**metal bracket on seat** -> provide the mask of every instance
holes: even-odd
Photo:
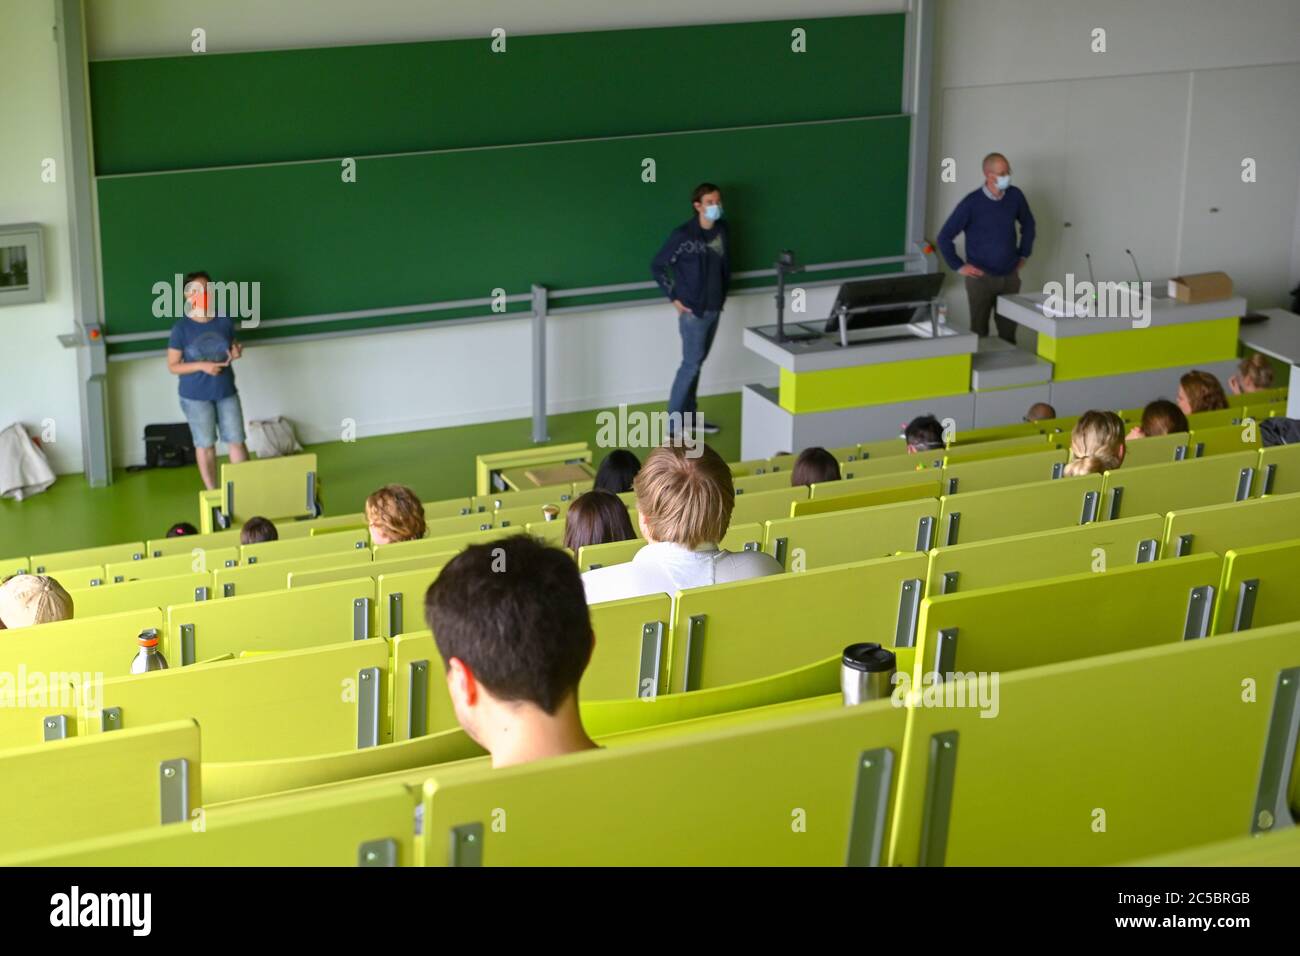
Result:
[[[682,691],[692,690],[692,679],[698,681],[707,622],[707,615],[703,614],[689,616],[682,685]]]
[[[113,731],[122,729],[123,725],[122,712],[120,707],[108,707],[101,710],[101,731],[106,732]]]
[[[388,600],[388,625],[387,636],[394,637],[403,633],[403,592],[390,592]]]
[[[208,600],[210,595],[209,587],[205,586],[196,587],[194,594],[195,602],[200,602]]]
[[[1173,461],[1182,461],[1186,459],[1188,449],[1185,444],[1177,446],[1174,450]]]
[[[1300,666],[1281,670],[1278,677],[1254,813],[1251,823],[1251,831],[1256,834],[1295,826],[1288,803],[1288,787],[1292,774],[1300,728]]]
[[[1243,467],[1240,472],[1234,500],[1239,501],[1246,500],[1249,496],[1253,481],[1255,471],[1253,467]]]
[[[1203,457],[1204,453],[1205,445],[1203,442],[1198,442],[1195,447],[1194,457],[1199,458]]]
[[[1157,541],[1154,539],[1144,539],[1138,543],[1135,563],[1140,564],[1145,563],[1149,563],[1155,560],[1157,551]]]
[[[1100,507],[1100,492],[1085,492],[1080,525],[1095,522],[1098,518]],[[1118,515],[1122,491],[1121,487],[1112,488],[1110,507],[1108,514],[1109,520],[1114,520]]]
[[[923,583],[919,578],[902,580],[896,625],[895,647],[915,647],[916,637],[920,601],[922,597]]]
[[[43,718],[43,738],[45,741],[67,739],[67,716],[62,714],[48,716]]]
[[[960,516],[960,512],[948,512],[945,533],[945,546],[952,546],[956,544],[958,535]]]
[[[1277,466],[1275,462],[1265,465],[1261,491],[1261,495],[1266,495],[1271,494]]]
[[[774,557],[777,562],[781,564],[784,569],[786,562],[788,547],[788,537],[777,537],[774,543]]]
[[[160,766],[160,787],[161,823],[166,824],[184,822],[188,820],[190,811],[188,777],[189,762],[185,757],[164,761]]]
[[[196,644],[195,625],[191,622],[180,626],[181,645],[181,662],[182,666],[193,664],[196,659]]]
[[[353,607],[353,640],[364,640],[370,638],[370,597],[354,598]]]
[[[1175,548],[1175,557],[1184,556],[1190,553],[1192,544],[1195,536],[1191,533],[1179,535]]]
[[[1057,462],[1053,464],[1051,476],[1053,480],[1062,478],[1064,472],[1064,462]]]
[[[848,843],[847,865],[851,867],[874,867],[880,865],[883,850],[890,789],[893,773],[894,755],[892,749],[884,747],[865,751],[859,756]]]
[[[358,673],[357,697],[358,705],[358,723],[357,746],[361,749],[378,745],[380,728],[380,671],[378,667],[363,668]]]
[[[954,593],[960,577],[960,572],[956,571],[949,571],[943,573],[941,580],[940,594],[945,594]]]
[[[225,582],[222,586],[223,597],[231,597],[235,596],[236,590],[235,582]]]
[[[411,663],[409,669],[407,731],[407,738],[416,738],[426,735],[428,731],[427,721],[429,677],[429,660],[419,660]]]
[[[316,474],[313,470],[306,473],[306,500],[305,505],[307,513],[317,517],[316,498]]]
[[[920,853],[920,866],[944,866],[953,794],[959,735],[956,730],[932,734],[929,747],[927,776]]]
[[[951,495],[957,493],[959,482],[959,478],[956,477],[948,478],[946,494]]]
[[[934,535],[934,517],[926,516],[919,519],[918,523],[916,549],[915,550],[923,552],[927,552],[931,549]]]
[[[660,672],[664,631],[664,624],[661,620],[643,623],[639,668],[636,692],[634,696],[640,698],[654,698],[659,694],[661,676]]]
[[[954,668],[959,628],[940,629],[937,633],[937,641],[934,653],[932,672],[935,680],[940,682],[945,680],[945,675],[952,673]]]
[[[395,840],[390,838],[362,843],[358,848],[358,867],[372,868],[379,867],[394,867],[398,866],[397,857],[397,844]]]
[[[749,552],[757,552],[761,550],[761,546],[760,542],[754,541],[746,541],[743,546],[743,550]]]
[[[449,833],[449,865],[453,867],[480,867],[482,863],[482,849],[484,829],[481,821],[452,827]]]
[[[1237,602],[1232,629],[1234,632],[1251,629],[1254,610],[1259,588],[1259,578],[1246,579],[1240,583]]]
[[[1210,624],[1210,613],[1212,608],[1215,588],[1212,584],[1192,588],[1190,592],[1184,630],[1184,640],[1204,638],[1208,635]]]

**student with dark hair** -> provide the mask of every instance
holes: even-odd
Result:
[[[167,531],[165,537],[170,538],[185,536],[197,535],[199,531],[193,524],[186,522],[178,522],[170,527]]]
[[[255,516],[248,519],[241,528],[240,541],[241,545],[245,545],[278,540],[278,532],[275,525],[269,519],[259,516]]]
[[[208,290],[210,278],[205,271],[187,273],[184,280],[185,314],[175,321],[171,330],[167,353],[167,369],[179,377],[180,404],[189,424],[195,447],[196,459],[205,487],[210,490],[216,487],[217,473],[215,446],[218,436],[228,444],[231,463],[248,461],[243,412],[231,364],[242,356],[242,346],[236,339],[234,323],[228,316],[217,315]]]
[[[1053,406],[1045,402],[1037,402],[1032,405],[1024,417],[1025,422],[1030,423],[1038,421],[1054,419],[1058,416]]]
[[[1229,405],[1221,383],[1214,374],[1201,370],[1193,370],[1184,374],[1180,379],[1177,403],[1181,410],[1188,415],[1200,412],[1226,409]]]
[[[467,734],[490,753],[495,768],[596,748],[582,725],[578,703],[578,686],[595,646],[580,573],[568,554],[527,535],[508,535],[495,541],[469,546],[446,565],[425,595],[425,614],[444,664],[448,689],[458,721]]]
[[[633,481],[641,466],[640,460],[632,452],[622,449],[615,449],[606,455],[599,465],[594,483],[594,489],[610,492],[617,495],[631,491],[633,487]]]
[[[1165,399],[1158,399],[1147,404],[1144,409],[1141,422],[1130,430],[1126,437],[1130,439],[1146,437],[1153,437],[1189,431],[1189,423],[1181,408],[1175,403]]]
[[[907,441],[908,454],[940,449],[945,446],[942,423],[932,415],[925,415],[915,418],[905,426],[903,438]]]
[[[636,537],[626,506],[614,493],[598,489],[584,493],[572,502],[565,517],[564,545],[576,554],[579,548],[590,545],[630,540]]]
[[[795,487],[840,480],[841,474],[838,460],[823,447],[811,447],[802,451],[796,460],[791,473],[791,485]]]
[[[718,426],[703,421],[697,411],[696,393],[702,366],[710,351],[726,298],[730,276],[728,223],[723,219],[722,196],[718,186],[705,182],[694,188],[691,198],[694,215],[672,231],[652,260],[650,273],[676,310],[682,346],[682,360],[672,385],[668,405],[671,431],[717,433]]]

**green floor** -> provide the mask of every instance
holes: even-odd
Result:
[[[90,488],[82,475],[63,476],[46,492],[20,502],[0,498],[0,558],[160,537],[177,520],[198,524],[197,493],[202,487],[196,467],[128,473],[117,469],[113,484],[105,488]],[[395,482],[412,487],[424,501],[473,494],[476,454],[530,447],[531,420],[515,420],[321,444],[307,447],[318,455],[321,497],[327,515],[361,511],[365,497],[378,486]],[[710,436],[709,443],[728,461],[739,459],[741,402],[739,392],[700,398],[701,410],[707,419],[722,426],[720,434]],[[548,423],[552,443],[587,441],[599,461],[597,409],[552,416]],[[662,412],[662,402],[629,407],[629,411]]]

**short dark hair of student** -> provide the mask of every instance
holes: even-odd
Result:
[[[206,271],[202,270],[187,273],[184,278],[183,285],[187,286],[192,282],[200,278],[211,283],[211,277]]]
[[[593,488],[617,494],[627,493],[633,489],[633,481],[641,466],[640,460],[632,452],[622,449],[616,449],[605,456],[598,468]]]
[[[840,480],[841,474],[838,460],[823,447],[811,447],[802,451],[796,460],[791,475],[791,486],[804,486],[831,481]]]
[[[636,536],[626,506],[615,494],[604,490],[596,489],[583,494],[573,501],[565,516],[564,546],[576,553],[579,548],[590,545],[630,540]]]
[[[1189,428],[1188,420],[1178,405],[1174,402],[1164,399],[1149,402],[1144,409],[1140,427],[1144,436],[1148,437],[1187,432]]]
[[[240,537],[240,545],[248,545],[263,542],[278,540],[278,532],[274,523],[265,517],[255,516],[248,519],[242,527]]]
[[[172,538],[182,536],[196,535],[199,533],[196,527],[190,523],[186,522],[178,522],[170,527],[166,533],[166,538]]]
[[[576,692],[595,643],[582,581],[577,565],[566,552],[522,533],[467,547],[447,564],[425,594],[425,616],[444,662],[459,658],[495,699],[532,703],[553,716],[565,699]]]
[[[915,418],[905,426],[904,435],[907,445],[923,450],[933,450],[944,446],[943,429],[941,424],[934,415],[925,415]]]
[[[692,193],[692,204],[700,202],[703,196],[713,192],[721,192],[720,187],[715,184],[708,182],[703,182],[696,186]]]

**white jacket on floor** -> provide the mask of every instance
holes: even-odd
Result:
[[[29,495],[43,492],[54,483],[56,477],[45,456],[20,424],[15,423],[0,432],[0,496],[21,500]]]

